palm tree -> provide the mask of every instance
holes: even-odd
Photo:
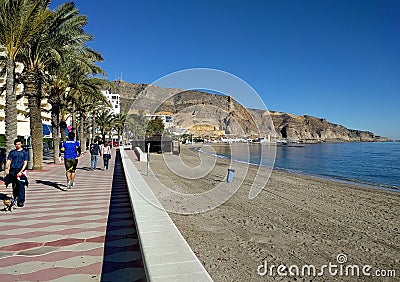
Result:
[[[127,117],[125,124],[125,130],[128,135],[128,138],[132,140],[143,140],[143,139],[145,135],[148,122],[142,110],[141,111],[140,109],[138,114],[129,114]]]
[[[16,82],[15,80],[16,60],[31,39],[39,34],[42,30],[44,22],[48,20],[49,14],[46,8],[51,0],[0,0],[0,46],[4,46],[6,53],[6,60],[5,64],[6,76],[6,97],[5,122],[6,150],[9,151],[14,148],[13,139],[17,137],[17,109],[15,87]]]
[[[92,39],[92,36],[83,31],[83,27],[87,22],[86,16],[80,15],[73,3],[66,3],[58,7],[51,15],[52,15],[43,27],[43,30],[41,34],[33,37],[21,54],[21,59],[24,64],[25,68],[23,76],[25,88],[25,93],[28,97],[31,122],[30,122],[33,150],[33,169],[42,169],[42,140],[43,136],[41,122],[41,101],[43,97],[43,89],[46,78],[46,71],[53,72],[56,66],[61,66],[62,60],[69,59],[74,56],[69,55],[83,50],[89,53],[84,46],[84,43]]]
[[[54,163],[57,164],[59,163],[59,153],[60,135],[65,138],[65,127],[60,128],[61,123],[60,116],[62,111],[65,107],[65,103],[68,85],[68,81],[62,72],[63,68],[61,66],[59,69],[59,75],[54,75],[50,76],[47,87],[48,93],[48,103],[51,104],[51,116],[52,134],[52,138],[54,146]]]
[[[96,138],[96,133],[98,128],[97,119],[98,113],[104,111],[105,109],[109,111],[111,110],[111,105],[108,103],[104,104],[103,102],[97,101],[92,105],[92,106],[90,110],[88,118],[88,122],[90,123],[91,133],[92,133],[91,136],[90,143],[93,143],[95,138]],[[102,121],[99,122],[102,124]]]
[[[120,136],[122,135],[125,125],[127,118],[127,114],[125,113],[118,113],[120,114],[116,114],[114,120],[114,128],[116,129],[118,136],[118,140],[120,143]]]
[[[90,112],[95,106],[100,106],[104,107],[108,105],[106,97],[102,94],[100,90],[103,86],[105,82],[104,80],[92,77],[91,79],[84,75],[81,75],[79,80],[75,81],[75,83],[72,87],[71,94],[74,98],[75,107],[76,111],[79,115],[79,124],[80,132],[79,136],[82,148],[85,148],[86,143],[87,139],[88,120]]]
[[[104,109],[96,115],[96,122],[98,125],[98,126],[100,129],[102,137],[102,141],[105,142],[105,137],[107,133],[111,131],[113,122],[114,120],[114,116],[110,109]]]
[[[58,7],[51,15],[43,27],[42,34],[32,37],[27,46],[21,54],[21,59],[25,67],[23,78],[24,78],[25,92],[28,98],[30,114],[30,122],[33,150],[33,169],[42,169],[43,159],[43,147],[42,140],[43,136],[41,114],[41,103],[43,96],[43,88],[46,77],[46,71],[50,71],[54,70],[54,66],[61,65],[64,53],[69,54],[72,50],[81,49],[84,43],[92,39],[91,35],[84,33],[83,27],[87,22],[86,17],[79,14],[73,3],[67,3]]]

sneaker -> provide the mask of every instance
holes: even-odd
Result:
[[[70,188],[72,188],[76,185],[73,184],[75,183],[71,181],[70,184]]]
[[[71,184],[70,180],[67,180],[67,188],[68,190],[71,186]]]
[[[20,207],[24,207],[24,203],[17,203],[17,206]]]

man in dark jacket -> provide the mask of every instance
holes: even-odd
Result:
[[[93,143],[90,145],[91,161],[91,168],[92,170],[96,170],[97,165],[99,158],[99,154],[101,157],[100,147],[96,138]]]
[[[25,172],[29,158],[28,152],[22,148],[22,141],[19,139],[15,139],[14,142],[16,149],[12,150],[8,155],[5,167],[5,173],[9,180],[12,184],[13,190],[13,195],[14,199],[17,199],[17,206],[22,207],[24,206],[25,198],[25,187],[27,184],[27,178]]]

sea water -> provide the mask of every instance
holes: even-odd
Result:
[[[256,144],[235,144],[234,150],[229,146],[214,146],[215,153],[222,157],[231,158],[237,161],[246,162],[258,165],[271,165],[271,159],[276,154],[274,168],[286,170],[291,172],[358,183],[400,191],[400,142],[353,142],[349,143],[296,144],[295,146],[280,146]]]

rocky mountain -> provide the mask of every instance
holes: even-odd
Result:
[[[121,111],[136,114],[140,112],[147,114],[163,113],[173,116],[174,129],[186,129],[197,136],[222,137],[255,137],[274,136],[278,139],[297,140],[310,143],[321,142],[382,141],[388,141],[385,137],[376,136],[371,132],[349,129],[337,124],[330,123],[324,119],[306,115],[300,116],[281,112],[252,109],[247,109],[235,101],[232,97],[228,96],[213,94],[197,91],[165,88],[144,84],[135,84],[119,80],[114,82],[114,87],[112,91],[121,95]]]

